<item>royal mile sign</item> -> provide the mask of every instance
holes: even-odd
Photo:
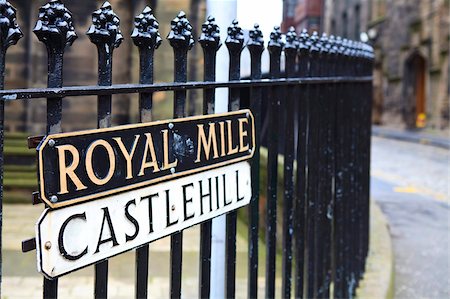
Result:
[[[92,130],[49,135],[38,145],[38,173],[40,198],[52,209],[58,208],[153,185],[157,183],[205,171],[250,159],[253,155],[255,148],[254,118],[249,109],[234,112],[194,117]]]

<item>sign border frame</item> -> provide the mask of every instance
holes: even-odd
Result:
[[[237,111],[214,114],[206,115],[202,115],[183,118],[163,120],[135,124],[131,124],[106,128],[77,131],[47,135],[37,148],[38,156],[39,178],[39,187],[40,199],[45,202],[50,209],[55,209],[80,203],[95,199],[99,199],[114,194],[143,187],[157,183],[204,171],[239,162],[251,159],[254,155],[256,149],[255,134],[255,119],[250,109],[243,109]],[[249,155],[224,161],[219,163],[205,166],[189,170],[171,174],[142,182],[124,186],[93,194],[76,198],[62,202],[52,203],[45,195],[44,180],[43,173],[42,148],[48,143],[50,139],[56,138],[95,134],[101,132],[111,132],[135,128],[145,127],[151,125],[160,125],[172,123],[177,123],[201,119],[211,119],[217,117],[237,115],[238,114],[247,114],[252,121],[252,149]]]

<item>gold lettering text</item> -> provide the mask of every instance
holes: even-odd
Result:
[[[237,145],[234,149],[233,147],[232,140],[232,124],[231,120],[227,120],[226,122],[227,122],[228,146],[228,155],[234,154],[238,152],[238,147]]]
[[[244,144],[244,137],[248,136],[248,131],[246,130],[244,130],[244,123],[248,124],[248,119],[246,118],[240,118],[239,120],[238,118],[239,126],[239,137],[240,143],[239,148],[240,146],[239,152],[245,152],[249,150],[249,144],[245,145]]]
[[[141,176],[144,175],[144,171],[146,168],[153,167],[153,172],[158,172],[160,171],[158,165],[155,152],[155,151],[151,133],[145,133],[146,138],[146,142],[142,161],[140,171],[137,176]],[[150,150],[151,161],[147,161],[147,157]]]
[[[69,177],[75,185],[77,191],[80,190],[86,189],[87,187],[83,185],[78,177],[74,172],[78,165],[80,160],[79,153],[75,147],[71,145],[62,145],[56,147],[58,151],[59,163],[60,188],[59,194],[63,194],[68,193],[67,181],[67,177]],[[73,158],[72,164],[66,166],[66,152],[70,152]]]
[[[133,144],[131,148],[131,150],[129,153],[122,141],[121,137],[117,137],[113,138],[117,143],[123,155],[126,160],[127,166],[127,174],[126,179],[130,179],[133,178],[132,165],[132,160],[140,135],[135,135],[134,143]]]
[[[218,154],[217,143],[215,128],[215,123],[210,123],[209,126],[209,131],[208,138],[206,138],[206,135],[204,130],[204,126],[203,124],[197,125],[198,127],[198,143],[197,158],[195,162],[196,163],[200,162],[201,160],[201,149],[203,148],[205,155],[206,160],[210,160],[210,155],[211,147],[212,145],[213,151],[213,158],[218,158]]]
[[[93,142],[88,148],[86,154],[86,171],[90,180],[97,185],[103,185],[109,182],[113,175],[115,170],[115,158],[114,151],[111,145],[103,139],[100,139]],[[109,169],[107,175],[103,178],[98,178],[93,169],[92,159],[94,150],[97,146],[101,146],[106,149],[108,155],[109,165]]]

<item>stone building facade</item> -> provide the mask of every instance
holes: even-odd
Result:
[[[375,48],[376,56],[374,76],[374,110],[373,119],[375,123],[397,127],[416,128],[449,129],[449,98],[450,94],[449,71],[449,45],[450,37],[449,0],[363,0],[359,1],[351,0],[345,1],[327,0],[325,8],[325,27],[329,32],[353,39],[357,38],[361,33],[365,33]]]
[[[7,51],[5,89],[45,87],[47,82],[47,53],[44,44],[40,42],[32,31],[37,20],[39,7],[45,4],[46,0],[8,0],[17,10],[17,21],[25,36],[18,43]],[[97,85],[97,51],[96,47],[85,34],[92,22],[91,14],[103,4],[104,0],[72,0],[64,2],[65,6],[72,12],[74,24],[78,37],[71,47],[67,48],[64,57],[64,86],[85,85]],[[115,12],[120,18],[121,22],[120,26],[124,39],[120,47],[114,50],[113,63],[113,84],[138,82],[138,51],[130,37],[133,27],[134,16],[138,15],[146,5],[150,5],[155,1],[141,0],[109,0]],[[8,131],[23,131],[32,134],[45,134],[46,122],[46,100],[40,99],[8,102],[5,111],[5,126]],[[63,99],[63,119],[62,123],[63,131],[67,131],[96,128],[97,124],[97,104],[96,97],[75,97]],[[112,120],[114,124],[123,124],[138,120],[138,107],[137,95],[113,95]],[[180,0],[165,0],[159,2],[157,16],[160,21],[161,36],[165,37],[170,29],[170,20],[181,10],[188,9],[188,2]],[[163,81],[172,81],[172,64],[166,61],[172,61],[172,50],[167,42],[163,42],[162,46],[155,54],[155,77]],[[159,98],[157,93],[154,98]]]

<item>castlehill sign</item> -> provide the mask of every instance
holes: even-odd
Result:
[[[68,133],[50,135],[45,138],[38,147],[38,170],[40,197],[50,208],[57,208],[146,186],[159,182],[249,159],[253,156],[255,146],[254,125],[254,117],[248,109],[235,112],[163,121]]]
[[[49,278],[55,278],[158,239],[246,205],[250,202],[251,196],[250,165],[246,160],[237,163],[150,186],[58,209],[46,208],[36,225],[37,270]]]

